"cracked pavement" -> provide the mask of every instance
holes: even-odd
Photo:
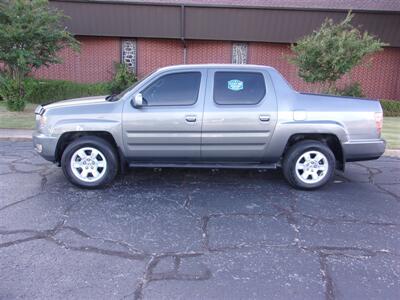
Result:
[[[14,142],[0,141],[0,299],[283,299],[399,299],[400,292],[400,158],[384,157],[376,161],[351,163],[344,174],[337,174],[334,183],[321,190],[310,192],[294,190],[287,185],[279,171],[168,169],[136,169],[117,179],[111,187],[101,190],[82,190],[71,185],[63,176],[61,169],[39,157],[34,151],[30,142]]]

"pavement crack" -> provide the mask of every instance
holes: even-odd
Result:
[[[368,173],[368,182],[372,184],[376,184],[374,182],[374,176],[378,175],[383,173],[380,169],[366,166],[361,163],[355,162],[352,164],[354,164],[365,169]]]
[[[131,294],[124,297],[127,298],[133,296],[135,300],[143,299],[145,289],[151,282],[156,281],[176,280],[185,281],[202,281],[210,279],[212,275],[211,271],[206,266],[201,272],[193,273],[181,272],[180,268],[183,260],[187,258],[199,257],[205,253],[191,252],[186,253],[163,253],[151,256],[145,268],[145,272],[138,282],[135,291]],[[172,270],[168,271],[160,272],[155,272],[155,269],[162,259],[169,258],[171,257],[173,260],[173,266]]]
[[[380,254],[385,255],[400,256],[400,254],[392,252],[388,250],[384,249],[375,250],[366,248],[354,247],[349,247],[327,246],[314,246],[308,247],[304,246],[300,246],[300,250],[301,249],[306,251],[319,252],[323,253],[327,255],[338,256],[351,256],[355,257],[355,255],[350,254],[355,252],[361,254],[356,257],[374,257]]]
[[[40,192],[34,195],[29,196],[25,198],[11,203],[0,208],[0,212],[9,208],[15,206],[19,204],[30,200],[42,194],[42,192]]]
[[[100,241],[118,245],[123,247],[130,252],[133,252],[138,255],[143,255],[141,256],[146,257],[150,255],[146,253],[134,247],[134,246],[127,242],[119,240],[116,240],[100,237],[90,235],[79,228],[66,225],[67,226],[63,226],[62,230],[69,230],[81,237],[94,240],[100,240]]]
[[[400,201],[400,196],[399,196],[396,194],[390,191],[389,191],[383,187],[381,186],[385,184],[380,184],[374,183],[374,187],[375,186],[381,191],[393,197],[398,201]]]
[[[186,211],[191,217],[195,217],[196,219],[196,215],[190,210],[190,195],[188,195],[183,204],[176,200],[170,199],[166,199],[164,200],[172,202],[174,203],[179,207]]]
[[[209,251],[209,237],[208,228],[208,224],[210,220],[210,216],[203,216],[201,219],[201,226],[203,242],[203,248],[208,251]]]
[[[174,272],[178,272],[179,268],[181,264],[181,257],[177,256],[174,256]]]
[[[298,246],[295,243],[291,244],[270,244],[270,241],[264,240],[253,243],[245,243],[243,242],[235,245],[231,245],[213,248],[211,248],[207,251],[212,252],[219,252],[234,251],[246,248],[262,247],[263,249],[268,248],[291,249],[293,249]]]
[[[142,260],[146,258],[146,255],[126,252],[122,251],[111,250],[90,246],[70,246],[61,241],[54,238],[55,237],[50,237],[48,240],[52,241],[56,244],[63,247],[64,248],[69,250],[83,252],[99,254],[109,256],[122,258],[132,260]]]
[[[314,216],[306,214],[300,213],[299,215],[312,221],[312,226],[315,226],[316,224],[321,222],[331,224],[360,224],[365,225],[380,226],[395,227],[400,226],[400,224],[398,223],[386,222],[379,222],[367,221],[355,219],[345,218],[341,219],[327,218]]]
[[[89,235],[85,233],[80,229],[68,226],[65,226],[65,220],[60,220],[54,227],[50,229],[44,230],[32,230],[28,229],[12,230],[1,230],[0,235],[9,235],[25,233],[32,234],[32,236],[25,238],[12,241],[0,244],[0,248],[10,247],[18,244],[41,239],[45,240],[63,248],[69,250],[82,252],[86,252],[110,256],[122,258],[132,260],[143,260],[150,255],[142,252],[128,251],[123,251],[106,249],[89,245],[77,245],[79,246],[70,245],[62,240],[57,238],[57,234],[58,234],[64,230],[69,230],[73,232],[79,236],[87,238],[92,239]],[[113,241],[109,240],[107,241],[111,243]]]
[[[274,203],[273,205],[280,213],[276,216],[283,216],[286,218],[287,222],[289,225],[293,230],[295,234],[294,240],[294,244],[298,245],[300,241],[300,227],[296,218],[296,214],[298,214],[297,210],[297,206],[295,200],[293,200],[293,202],[288,209]]]
[[[151,275],[154,269],[160,260],[160,258],[156,256],[152,256],[149,260],[146,266],[145,271],[142,278],[139,281],[133,294],[135,300],[139,300],[143,299],[144,288],[145,288],[150,280]],[[128,297],[132,295],[132,294],[128,295],[126,296]]]
[[[80,229],[76,227],[69,226],[65,226],[62,228],[67,229],[84,238],[94,238],[92,237]]]
[[[282,214],[280,213],[276,214],[272,214],[269,212],[250,213],[244,212],[236,212],[232,213],[213,213],[206,215],[210,218],[227,217],[244,217],[248,218],[259,217],[268,217],[275,218],[280,216]]]
[[[41,184],[41,189],[42,191],[45,190],[45,186],[46,186],[48,180],[46,175],[43,174],[41,179],[41,183],[40,186]]]
[[[18,239],[13,241],[2,243],[0,244],[0,248],[4,248],[14,246],[19,244],[24,243],[31,241],[42,239],[46,238],[45,237],[40,235],[34,235],[36,236],[26,237],[28,238]]]
[[[363,164],[354,162],[354,164],[360,167],[365,169],[368,173],[368,183],[372,184],[374,186],[379,190],[388,195],[389,195],[394,198],[398,201],[400,201],[400,197],[398,195],[394,193],[389,191],[382,187],[382,184],[376,183],[374,177],[378,175],[383,173],[383,171],[377,168],[370,167]]]
[[[334,287],[334,283],[329,270],[327,260],[327,255],[322,253],[319,253],[319,257],[320,271],[325,288],[325,299],[328,300],[334,300],[335,298]]]
[[[190,204],[192,199],[191,198],[191,194],[189,193],[185,200],[183,204],[183,206],[185,209],[189,209],[190,208]]]

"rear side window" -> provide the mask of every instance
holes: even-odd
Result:
[[[142,91],[144,104],[148,106],[158,106],[181,105],[192,105],[196,103],[198,96],[201,78],[201,72],[183,72],[179,73],[167,74],[157,79]]]
[[[261,73],[255,72],[216,72],[214,78],[214,88],[213,95],[215,103],[223,105],[253,105],[259,103],[264,98],[266,91],[264,77]]]

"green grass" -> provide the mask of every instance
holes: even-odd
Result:
[[[380,100],[380,101],[383,111],[385,117],[400,117],[400,100]]]
[[[392,149],[400,149],[400,117],[384,117],[384,121],[382,134],[384,139],[387,141],[387,148]]]
[[[23,112],[12,112],[8,111],[6,105],[4,101],[0,101],[0,128],[4,129],[5,128],[10,129],[8,128],[25,129],[33,129],[35,122],[34,110],[37,105],[28,103],[27,104]]]

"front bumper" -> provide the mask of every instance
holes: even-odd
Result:
[[[33,140],[33,144],[36,151],[45,159],[52,162],[55,162],[55,156],[58,139],[59,138],[48,136],[38,132],[34,132],[32,136]]]
[[[343,149],[346,162],[356,161],[369,160],[377,159],[385,152],[386,144],[385,140],[381,139],[374,140],[366,140],[350,141],[343,144]]]

